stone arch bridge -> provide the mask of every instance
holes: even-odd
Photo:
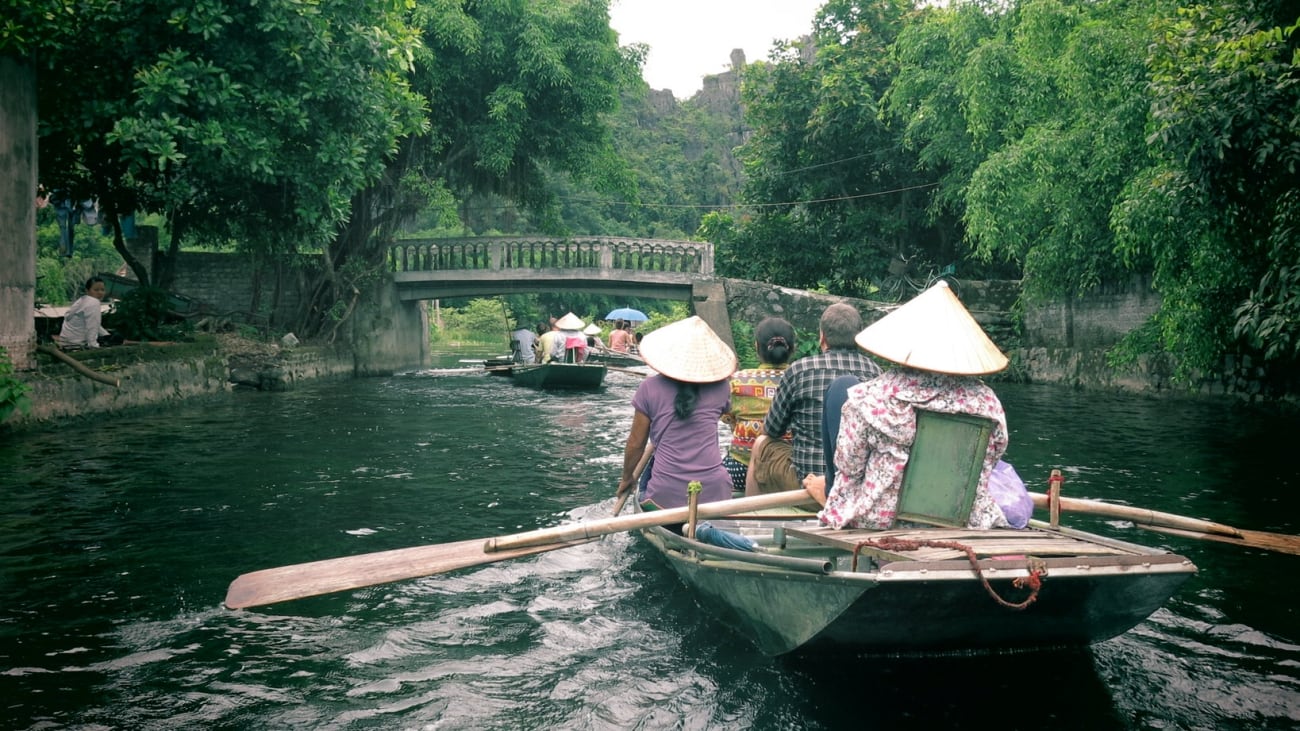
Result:
[[[544,236],[400,240],[389,248],[388,267],[399,300],[407,302],[454,297],[470,297],[572,290],[598,294],[683,301],[730,344],[730,325],[724,287],[713,276],[713,245],[705,242],[609,237],[548,237]]]

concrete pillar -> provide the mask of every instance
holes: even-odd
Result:
[[[730,322],[725,285],[721,281],[710,280],[692,282],[691,302],[693,314],[698,315],[735,351]]]
[[[0,56],[0,346],[6,349],[15,367],[22,371],[32,367],[35,341],[34,316],[35,263],[36,259],[35,200],[37,185],[37,101],[34,69],[27,62],[8,56]]]

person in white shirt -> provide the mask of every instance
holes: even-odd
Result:
[[[516,363],[530,364],[536,362],[536,355],[534,347],[537,336],[528,327],[521,327],[511,333],[511,339],[513,359]]]
[[[100,347],[99,339],[111,334],[101,326],[102,308],[102,300],[106,293],[106,286],[101,277],[92,277],[85,282],[85,294],[78,298],[69,309],[65,316],[58,340],[61,347],[68,350]]]

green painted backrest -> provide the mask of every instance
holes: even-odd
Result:
[[[994,422],[988,419],[965,414],[952,414],[916,409],[917,430],[906,467],[897,510],[896,519],[940,526],[965,527],[969,519]]]

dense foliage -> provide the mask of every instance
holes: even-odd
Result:
[[[940,5],[894,0],[833,0],[822,7],[812,37],[792,44],[747,72],[744,90],[752,138],[740,151],[748,176],[743,196],[750,213],[709,216],[703,229],[721,248],[719,267],[727,273],[846,294],[871,295],[889,276],[898,256],[936,266],[959,261],[959,272],[1023,276],[1026,297],[1066,299],[1135,277],[1150,279],[1162,298],[1162,309],[1127,352],[1163,350],[1173,354],[1183,376],[1217,367],[1224,354],[1253,355],[1274,374],[1290,374],[1300,363],[1300,173],[1300,32],[1293,3],[1243,0],[1206,6],[1167,1],[967,0]]]
[[[192,243],[241,247],[258,261],[303,267],[304,309],[291,328],[305,336],[335,331],[368,281],[380,275],[386,244],[402,232],[467,234],[524,233],[704,237],[716,244],[718,273],[849,295],[907,294],[892,286],[956,266],[958,277],[1022,277],[1028,298],[1067,298],[1132,279],[1151,282],[1163,302],[1157,317],[1129,343],[1128,354],[1164,350],[1187,375],[1216,368],[1226,354],[1246,356],[1275,375],[1300,368],[1300,29],[1293,0],[1232,0],[1213,4],[1171,0],[828,0],[817,14],[811,37],[776,44],[768,58],[743,67],[740,103],[695,98],[681,103],[647,89],[636,73],[645,48],[620,46],[608,23],[608,0],[418,0],[229,3],[201,0],[179,7],[150,0],[7,3],[0,52],[31,55],[41,70],[41,182],[101,201],[120,254],[142,274],[123,246],[118,216],[130,211],[164,213],[169,251]],[[512,320],[603,308],[604,303],[560,293],[507,303]],[[163,256],[153,284],[166,284],[169,257]],[[94,17],[93,34],[75,21]]]

